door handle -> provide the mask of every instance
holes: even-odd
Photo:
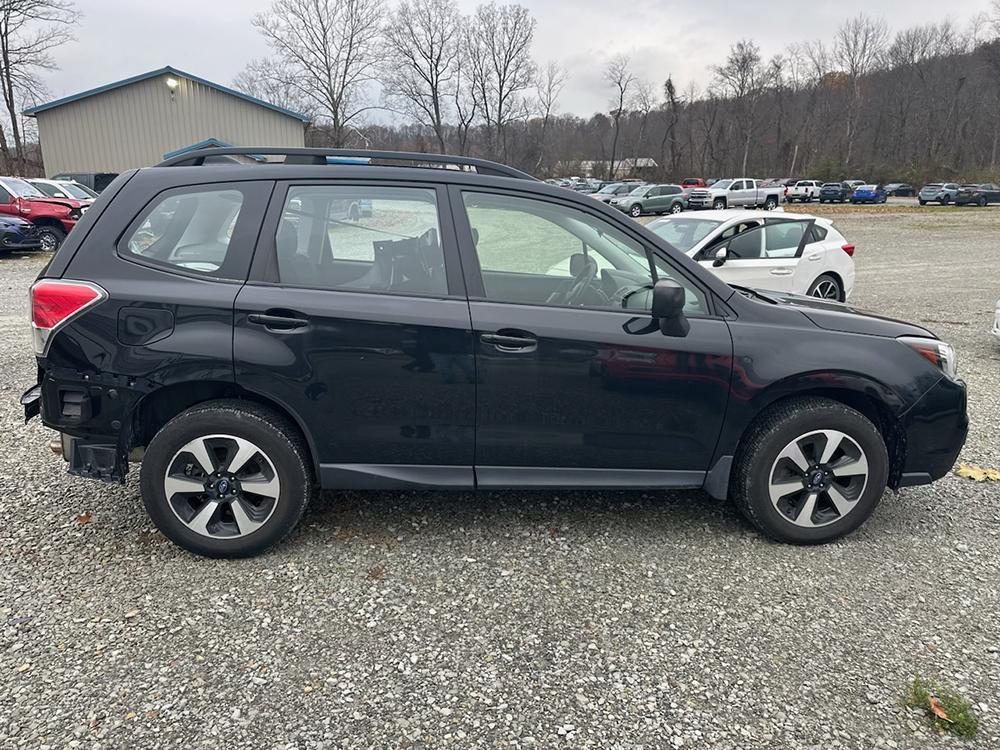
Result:
[[[817,261],[822,259],[822,253],[816,253],[809,256],[808,255],[808,260],[813,261]]]
[[[493,344],[499,351],[510,352],[522,352],[534,350],[537,346],[537,339],[526,332],[520,331],[508,331],[510,332],[485,333],[481,335],[481,341],[486,344]]]
[[[775,268],[770,271],[770,275],[781,276],[788,276],[792,275],[793,271],[791,269],[783,268]]]
[[[262,325],[268,330],[275,331],[289,331],[303,328],[308,326],[308,320],[291,316],[254,313],[247,315],[248,322],[255,324]]]

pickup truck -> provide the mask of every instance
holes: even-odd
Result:
[[[709,187],[692,190],[688,196],[688,209],[713,209],[718,210],[735,207],[762,208],[766,210],[773,210],[779,206],[785,189],[779,185],[763,186],[760,181],[748,178],[718,180]]]
[[[823,182],[811,180],[800,180],[788,188],[786,196],[787,203],[791,203],[797,200],[801,202],[809,202],[820,197]]]

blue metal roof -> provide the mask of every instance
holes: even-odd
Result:
[[[282,114],[307,122],[311,119],[306,115],[292,111],[233,89],[185,72],[169,66],[161,68],[55,100],[34,106],[23,110],[23,114],[27,116],[34,116],[41,112],[139,82],[163,75],[172,75],[184,78]]]

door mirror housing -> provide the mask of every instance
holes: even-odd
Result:
[[[713,267],[720,267],[725,264],[725,263],[728,258],[728,246],[724,246],[716,249],[714,256]]]
[[[686,290],[675,282],[667,280],[660,280],[653,286],[652,311],[652,316],[659,324],[661,332],[666,336],[685,337],[690,329],[690,325],[684,314],[684,307],[686,300]]]

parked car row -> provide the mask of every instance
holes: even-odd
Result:
[[[17,177],[0,177],[0,217],[2,229],[0,236],[0,254],[6,254],[13,250],[39,249],[52,252],[56,250],[94,200],[96,194],[86,188],[71,181],[62,180],[24,179]]]

